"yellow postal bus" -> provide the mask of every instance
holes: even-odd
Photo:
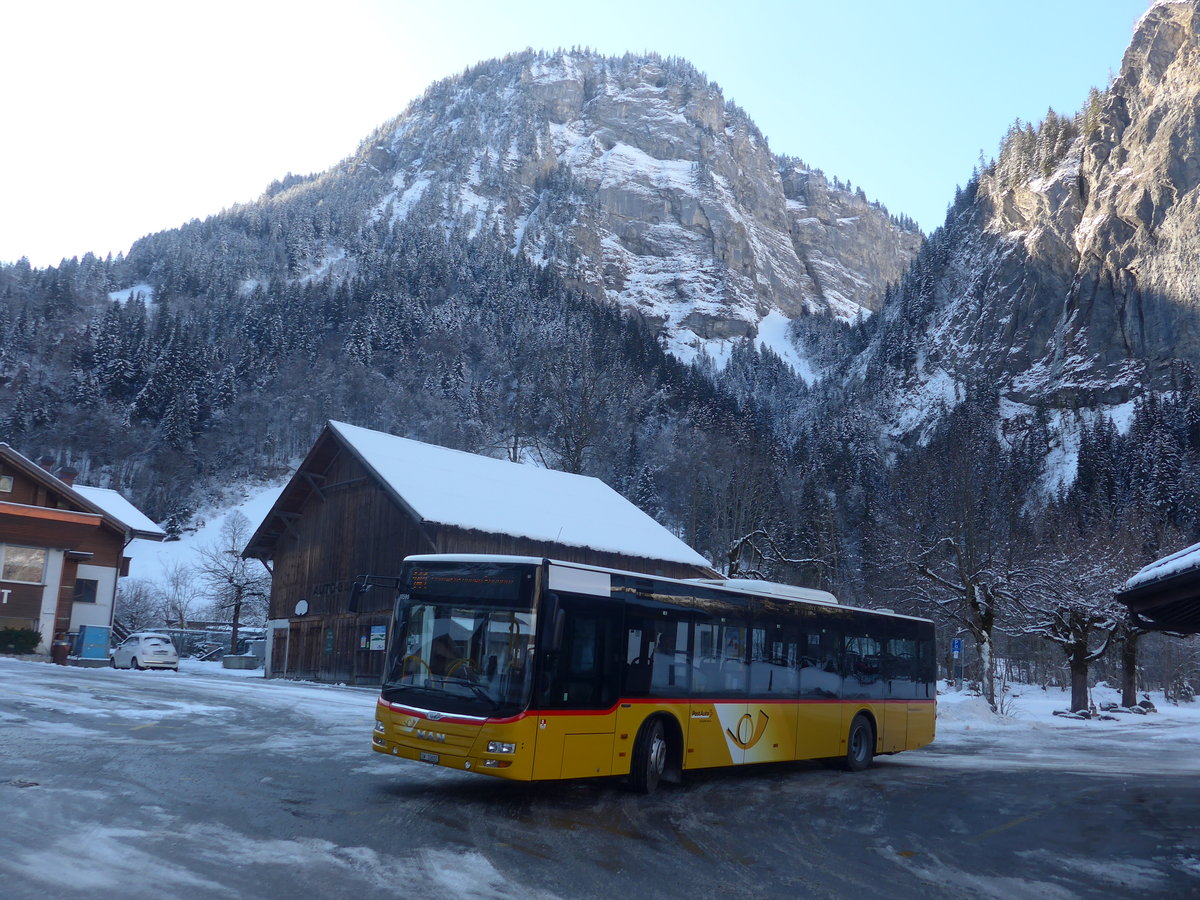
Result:
[[[403,566],[375,726],[373,750],[398,757],[522,781],[624,775],[636,789],[647,792],[691,769],[804,759],[830,759],[851,770],[865,769],[875,755],[922,747],[934,740],[936,671],[933,624],[927,620],[842,606],[829,593],[747,580],[712,582],[669,579],[543,559],[476,555],[410,556]]]

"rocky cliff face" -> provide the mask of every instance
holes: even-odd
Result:
[[[1130,391],[1137,382],[1158,380],[1175,359],[1197,360],[1200,349],[1197,314],[1200,308],[1200,3],[1190,2],[1159,3],[1145,15],[1125,56],[1120,74],[1100,109],[1094,134],[1084,139],[1079,189],[1080,216],[1072,234],[1079,263],[1066,310],[1081,321],[1063,328],[1062,348],[1092,359],[1122,389]]]
[[[437,85],[365,145],[359,160],[390,178],[391,188],[373,211],[377,221],[434,221],[473,234],[492,229],[517,253],[557,268],[572,281],[637,312],[660,327],[671,349],[686,360],[702,347],[719,352],[722,340],[756,334],[759,323],[774,311],[790,318],[811,312],[851,320],[878,306],[884,286],[900,276],[923,240],[914,227],[903,227],[881,207],[795,161],[776,157],[750,119],[686,62],[647,57],[612,59],[580,54],[529,52],[480,66]]]
[[[1165,387],[1182,362],[1200,361],[1200,1],[1155,4],[1140,21],[1115,82],[1075,118],[1010,135],[998,164],[990,167],[955,205],[945,227],[933,235],[899,293],[882,315],[881,328],[856,372],[886,385],[888,412],[897,434],[909,434],[936,418],[938,408],[958,402],[970,384],[998,387],[1008,412],[1109,410],[1136,397],[1148,386]]]

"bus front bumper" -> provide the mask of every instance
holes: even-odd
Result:
[[[442,722],[429,722],[411,711],[397,712],[381,704],[378,710],[372,741],[372,750],[390,756],[458,770],[482,773],[515,780],[532,780],[533,740],[521,740],[521,734],[529,727],[520,722],[497,725],[492,723],[448,725]]]

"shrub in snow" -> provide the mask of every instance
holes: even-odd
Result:
[[[37,630],[25,628],[5,628],[0,631],[0,652],[20,654],[32,653],[40,642],[41,636]]]

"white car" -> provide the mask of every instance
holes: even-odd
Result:
[[[165,634],[148,632],[133,633],[110,652],[110,664],[116,668],[132,668],[136,669],[163,668],[178,671],[179,656],[171,638]]]

